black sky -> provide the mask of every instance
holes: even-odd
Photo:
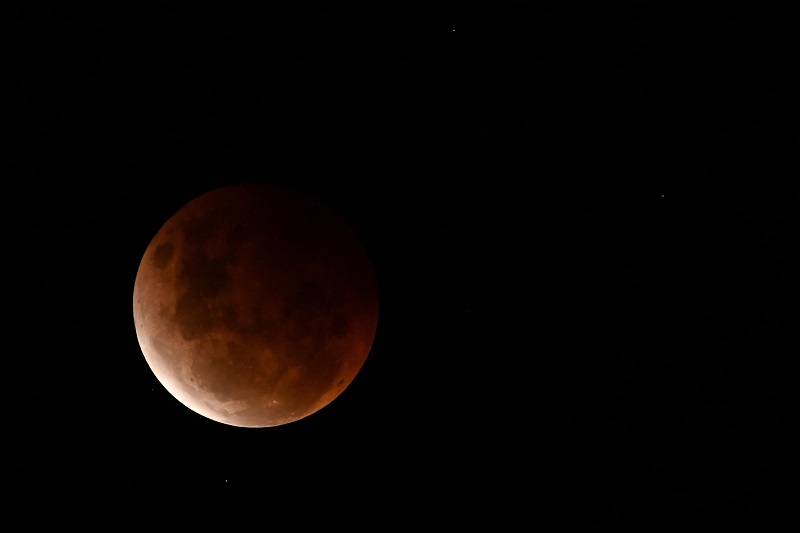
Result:
[[[761,181],[787,181],[797,140],[789,96],[798,78],[779,19],[661,7],[645,11],[531,8],[519,5],[425,8],[282,2],[242,7],[204,3],[139,2],[108,7],[98,3],[18,9],[8,79],[13,90],[2,184],[7,265],[4,314],[8,335],[8,472],[20,518],[31,520],[56,507],[64,523],[112,523],[120,518],[225,519],[230,527],[460,527],[476,523],[498,530],[583,523],[644,526],[682,524],[683,518],[748,520],[763,527],[782,524],[790,499],[777,486],[797,430],[796,304],[797,196],[791,191],[763,191]],[[158,228],[185,203],[210,189],[242,181],[279,182],[321,199],[342,214],[362,238],[378,273],[382,312],[373,350],[359,376],[340,398],[314,416],[283,427],[257,430],[223,426],[190,412],[160,386],[139,350],[132,321],[132,291],[139,260]]]

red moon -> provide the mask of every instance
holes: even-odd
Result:
[[[134,284],[133,311],[137,337],[147,363],[163,386],[186,407],[214,421],[238,427],[269,427],[283,425],[307,417],[333,402],[357,376],[371,349],[378,323],[378,292],[376,274],[360,240],[344,219],[320,202],[301,193],[275,185],[247,183],[222,187],[197,197],[175,213],[159,230],[143,254]]]

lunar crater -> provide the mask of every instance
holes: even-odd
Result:
[[[168,264],[174,253],[174,245],[169,242],[160,244],[154,251],[153,258],[154,266],[159,269],[165,268]]]

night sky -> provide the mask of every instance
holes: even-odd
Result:
[[[578,7],[553,11],[513,3],[483,11],[473,4],[421,9],[344,3],[268,2],[239,7],[201,2],[124,2],[114,7],[88,1],[77,6],[18,8],[7,77],[14,96],[6,110],[2,195],[7,408],[5,477],[13,517],[28,523],[55,516],[63,526],[219,522],[234,530],[322,527],[367,529],[480,527],[503,532],[550,525],[680,525],[687,519],[749,521],[765,530],[784,524],[793,498],[779,488],[798,438],[797,351],[797,195],[790,190],[764,192],[761,182],[794,178],[789,154],[796,150],[796,129],[789,103],[798,74],[789,65],[788,36],[776,22],[737,12],[714,17],[684,7],[608,13]],[[131,294],[141,255],[162,224],[188,201],[213,188],[242,181],[279,183],[318,198],[341,214],[361,238],[378,273],[381,317],[372,351],[357,378],[334,403],[305,419],[277,428],[247,429],[222,425],[194,413],[170,396],[147,366],[135,336]]]

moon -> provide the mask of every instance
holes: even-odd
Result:
[[[138,269],[133,290],[133,313],[137,338],[145,359],[159,381],[179,402],[200,415],[223,424],[242,427],[271,427],[287,424],[309,416],[330,404],[350,385],[366,361],[376,335],[378,320],[378,284],[370,258],[357,235],[341,216],[314,198],[276,184],[242,183],[211,190],[189,202],[164,223],[145,250]]]

